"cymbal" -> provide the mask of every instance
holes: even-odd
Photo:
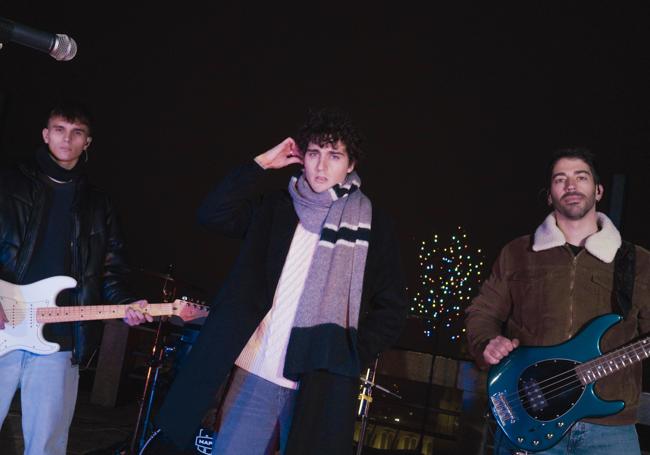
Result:
[[[162,273],[145,269],[139,268],[141,269],[137,269],[137,272],[150,276],[173,282],[177,279],[171,275],[166,273]]]
[[[141,274],[147,276],[163,280],[166,282],[173,283],[178,286],[182,288],[186,288],[193,292],[197,292],[203,296],[207,295],[206,291],[202,288],[191,283],[186,280],[177,278],[169,273],[164,273],[141,268],[135,269],[133,271]]]

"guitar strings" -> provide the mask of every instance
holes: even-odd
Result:
[[[551,384],[547,384],[540,390],[545,389],[544,394],[544,398],[548,400],[552,399],[562,394],[583,386],[582,382],[578,381],[576,370],[582,366],[584,369],[585,363],[576,367],[570,369],[557,375],[540,382],[544,383],[554,379],[562,378]],[[606,375],[615,371],[608,360],[615,356],[622,351],[629,355],[632,351],[640,360],[639,352],[642,352],[647,358],[648,354],[639,346],[642,350],[637,349],[637,345],[632,345],[620,349],[601,357],[601,361],[597,363],[609,365],[610,371],[603,370],[599,370],[601,375],[597,379],[603,378],[602,372]],[[525,397],[520,401],[515,402],[511,409],[518,409],[528,404],[530,405],[530,401]],[[572,382],[567,383],[549,390],[550,387],[554,387],[566,380],[571,380]],[[509,399],[519,395],[519,391],[508,396]],[[502,405],[494,407],[500,410],[508,406]],[[632,359],[629,359],[630,363],[634,363]],[[617,371],[621,368],[617,368]]]
[[[642,359],[638,352],[642,352],[647,359],[649,354],[645,351],[641,345],[641,341],[637,343],[621,348],[584,363],[577,365],[554,376],[552,376],[543,380],[538,383],[540,385],[553,380],[560,378],[564,375],[570,375],[578,369],[580,368],[588,371],[597,369],[604,364],[611,365],[611,357],[626,357],[619,354],[622,352],[626,353],[628,358],[630,353],[638,358],[635,360],[630,359],[629,362],[633,363]],[[506,396],[507,399],[518,395],[518,392],[514,392]],[[611,366],[609,372],[601,370],[600,373],[611,373],[615,372]],[[591,363],[595,363],[595,368],[588,369],[587,366]],[[592,382],[601,378],[607,374],[599,376],[588,382]],[[543,388],[550,387],[556,383],[546,384]],[[613,364],[617,367],[615,371],[621,370],[616,363]],[[623,364],[626,366],[623,359]]]
[[[616,357],[620,358],[624,367],[641,360],[640,352],[646,359],[649,355],[643,345],[648,340],[642,340],[634,344],[623,347],[588,362],[571,368],[556,375],[542,380],[539,384],[544,384],[539,391],[544,393],[544,400],[549,400],[563,394],[584,386],[612,373],[619,372],[621,368],[618,363],[612,361],[612,358]],[[509,408],[513,410],[518,409],[527,405],[532,406],[530,401],[526,396],[520,400]],[[578,378],[578,369],[585,370],[583,376],[589,380],[584,384]],[[521,387],[517,391],[505,396],[508,401],[519,396]],[[506,404],[495,405],[495,409],[502,410],[509,407]],[[594,363],[594,368],[588,368],[589,363]],[[626,364],[625,357],[630,364]],[[636,360],[632,359],[631,356],[635,356]],[[556,381],[549,384],[548,381]],[[593,380],[589,375],[594,376]],[[571,382],[561,384],[566,381]]]

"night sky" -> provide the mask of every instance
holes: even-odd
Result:
[[[624,2],[584,3],[589,9],[563,4],[552,9],[545,3],[507,8],[398,3],[388,6],[335,3],[294,7],[216,2],[209,6],[143,6],[135,2],[120,7],[118,2],[25,2],[0,7],[0,16],[45,31],[69,34],[80,46],[74,60],[60,63],[45,54],[10,42],[0,52],[0,155],[5,159],[28,155],[39,142],[47,111],[59,97],[77,96],[91,107],[97,122],[89,163],[92,180],[113,197],[120,215],[133,267],[162,272],[172,263],[177,277],[213,293],[233,262],[239,243],[205,232],[195,221],[195,210],[208,189],[237,164],[254,157],[295,132],[309,107],[336,105],[348,111],[366,134],[368,160],[359,166],[364,192],[397,220],[404,265],[410,283],[416,276],[416,243],[435,234],[446,235],[462,224],[474,245],[485,249],[489,263],[508,240],[533,231],[548,211],[544,203],[545,165],[549,151],[560,146],[585,145],[598,154],[606,192],[615,173],[626,179],[622,230],[625,238],[650,248],[648,171],[650,167],[649,11],[627,7]],[[286,186],[290,169],[269,176],[268,186]],[[608,212],[610,200],[606,196],[600,209]]]

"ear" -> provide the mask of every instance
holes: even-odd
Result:
[[[355,166],[356,163],[353,160],[348,167],[347,172],[348,174],[352,172],[354,170]]]
[[[551,195],[549,191],[547,191],[547,204],[548,206],[552,206],[552,200]]]
[[[600,184],[596,186],[596,201],[600,201],[603,195],[604,191],[604,187]]]
[[[47,128],[43,128],[42,132],[42,136],[44,143],[49,144],[49,129]]]
[[[84,147],[83,148],[84,152],[88,148],[92,141],[92,137],[90,136],[89,135],[86,139],[86,143]]]

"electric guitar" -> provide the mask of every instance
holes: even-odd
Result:
[[[599,346],[603,335],[609,328],[620,321],[622,317],[615,314],[606,314],[593,319],[572,339],[562,344],[546,347],[520,347],[514,350],[501,362],[490,369],[488,376],[488,387],[489,405],[498,425],[513,444],[522,450],[534,452],[548,449],[558,443],[576,421],[586,417],[602,417],[620,412],[624,407],[624,401],[604,401],[594,393],[594,383],[598,380],[650,357],[650,337],[646,338],[603,355]]]
[[[184,322],[208,316],[209,307],[178,299],[170,303],[149,303],[144,309],[137,305],[60,306],[55,305],[56,297],[61,290],[76,287],[76,280],[67,276],[55,276],[27,285],[16,285],[0,279],[0,303],[7,319],[4,330],[0,330],[0,356],[15,350],[24,350],[37,354],[49,354],[59,351],[60,345],[44,340],[42,332],[44,324],[49,323],[125,318],[127,308],[132,308],[143,313],[155,316],[179,316]]]

